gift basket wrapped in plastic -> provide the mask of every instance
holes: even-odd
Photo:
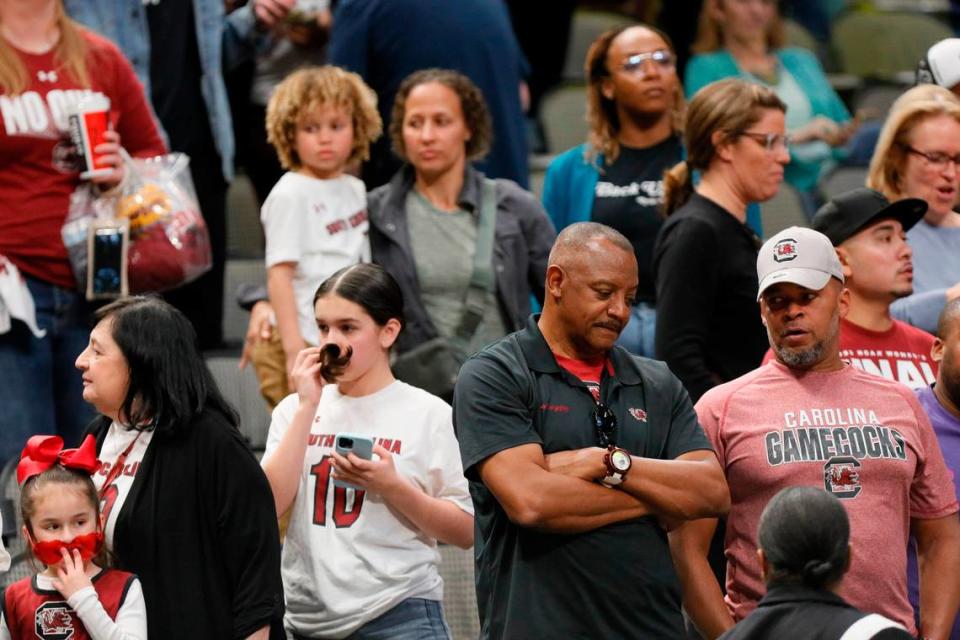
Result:
[[[175,288],[192,281],[211,268],[212,259],[208,231],[199,207],[189,168],[189,157],[180,152],[144,159],[132,158],[124,152],[125,176],[121,186],[109,192],[99,193],[94,185],[83,183],[72,194],[70,209],[61,233],[81,290],[85,289],[88,276],[88,238],[97,226],[112,220],[128,227],[129,245],[126,249],[126,273],[131,293],[159,292]]]

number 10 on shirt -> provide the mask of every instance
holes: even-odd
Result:
[[[331,456],[324,456],[321,461],[313,465],[310,470],[311,475],[315,478],[315,495],[314,502],[313,523],[320,526],[326,526],[327,520],[327,506],[330,489],[333,489],[332,519],[337,528],[351,527],[359,517],[365,497],[365,491],[361,490],[348,489],[333,485],[331,473]],[[348,507],[348,495],[353,494],[352,504]]]

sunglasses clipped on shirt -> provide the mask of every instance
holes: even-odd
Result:
[[[642,70],[643,66],[648,60],[652,60],[661,68],[665,69],[672,68],[675,63],[675,57],[673,53],[666,49],[662,49],[651,52],[634,54],[628,57],[621,65],[621,69],[629,73],[636,73]]]
[[[608,406],[601,402],[597,402],[591,417],[596,434],[599,446],[606,449],[612,446],[616,446],[616,439],[617,419],[615,414]]]

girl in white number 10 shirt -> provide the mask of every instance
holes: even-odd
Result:
[[[407,639],[446,639],[450,637],[440,604],[443,586],[438,570],[437,540],[468,549],[473,543],[472,507],[453,430],[450,406],[437,397],[393,378],[389,364],[389,351],[403,327],[403,298],[396,281],[379,266],[361,263],[338,271],[319,286],[313,302],[321,343],[297,354],[292,377],[297,393],[286,397],[274,411],[263,461],[279,514],[292,510],[281,566],[287,606],[284,625],[298,638]],[[374,444],[372,461],[334,452],[334,436],[342,431],[372,437]],[[342,357],[330,362],[327,345],[337,345]],[[356,490],[333,485],[336,478],[363,489]]]

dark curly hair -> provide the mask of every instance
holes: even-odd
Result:
[[[408,162],[403,141],[403,123],[405,116],[406,101],[413,89],[421,84],[438,83],[450,88],[459,98],[466,126],[472,137],[465,143],[467,160],[476,160],[481,158],[488,152],[492,142],[492,125],[489,111],[481,90],[466,76],[450,69],[431,68],[415,72],[405,78],[398,89],[392,110],[389,132],[394,153],[405,162]]]

